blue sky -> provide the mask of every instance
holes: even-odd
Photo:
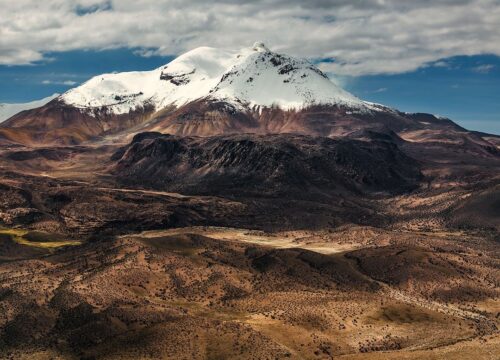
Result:
[[[395,107],[403,111],[414,112],[426,112],[448,117],[468,129],[500,134],[500,57],[491,55],[481,55],[477,56],[461,56],[444,59],[433,64],[411,72],[401,74],[352,77],[341,79],[344,87],[365,100],[376,102]]]
[[[391,75],[385,74],[377,75],[344,76],[337,79],[343,87],[363,99],[395,107],[403,111],[416,112],[426,112],[449,117],[461,125],[469,129],[500,134],[500,57],[492,55],[477,55],[475,56],[457,56],[433,62],[414,71]],[[173,56],[140,56],[135,49],[119,49],[99,51],[84,51],[80,50],[45,54],[45,60],[22,66],[0,65],[0,102],[16,103],[40,99],[57,92],[61,93],[83,82],[94,75],[116,71],[149,70],[169,62]]]
[[[111,72],[115,72],[149,70],[169,62],[174,57],[155,56],[145,57],[135,54],[136,50],[122,49],[115,50],[95,51],[78,50],[59,53],[46,53],[46,60],[27,65],[14,66],[0,65],[0,103],[26,102],[46,97],[54,93],[61,93],[84,82],[95,75]]]

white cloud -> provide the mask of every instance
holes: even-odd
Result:
[[[447,62],[443,60],[442,60],[435,62],[431,64],[430,65],[434,67],[445,68],[450,68],[451,65]]]
[[[483,74],[487,74],[492,71],[495,67],[493,64],[482,64],[484,65],[479,65],[473,68],[472,70],[475,72]]]
[[[41,83],[44,85],[60,85],[73,86],[77,84],[79,84],[75,81],[69,80],[62,81],[50,80],[43,80]]]
[[[398,73],[412,70],[451,56],[490,53],[500,55],[500,0],[371,0],[355,2],[346,0],[311,0],[307,1],[289,0],[216,0],[209,2],[198,0],[61,0],[0,0],[0,64],[26,64],[44,59],[45,53],[80,49],[101,49],[127,47],[135,49],[144,56],[155,54],[174,55],[201,45],[233,48],[249,46],[256,40],[264,40],[272,49],[300,56],[318,59],[336,59],[321,64],[322,69],[343,75]]]

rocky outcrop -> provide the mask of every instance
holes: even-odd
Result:
[[[208,194],[243,194],[299,197],[344,192],[397,192],[415,187],[421,177],[418,163],[401,152],[394,142],[377,140],[364,141],[354,140],[336,140],[328,138],[297,135],[271,135],[265,136],[241,135],[200,138],[171,136],[157,133],[142,133],[135,136],[131,143],[114,154],[113,158],[116,162],[111,171],[117,178],[126,183],[185,193]]]

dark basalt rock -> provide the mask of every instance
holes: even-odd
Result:
[[[270,62],[276,67],[277,67],[283,64],[285,60],[284,56],[278,54],[274,54],[270,59]]]
[[[289,74],[291,72],[297,69],[297,68],[290,64],[286,64],[286,65],[280,68],[278,72],[281,75]]]
[[[410,190],[416,186],[422,177],[418,163],[401,152],[389,136],[381,135],[379,140],[363,141],[350,139],[336,140],[327,138],[293,135],[240,135],[203,138],[185,138],[155,133],[137,134],[132,143],[115,153],[113,159],[117,161],[111,172],[127,184],[140,184],[165,190],[199,194],[251,194],[259,196],[276,196],[307,197],[314,193],[344,191],[359,193],[387,192],[394,193]]]
[[[192,71],[188,73],[178,74],[161,73],[160,78],[160,80],[168,81],[173,84],[177,86],[188,84],[190,81],[188,77],[188,75],[194,74],[196,70],[197,69],[193,69]]]
[[[319,75],[326,79],[329,79],[327,75],[322,72],[322,71],[317,68],[313,66],[312,65],[309,69],[313,71]]]

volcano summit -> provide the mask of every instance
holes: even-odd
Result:
[[[426,115],[425,121],[420,120],[418,115],[402,113],[384,106],[363,101],[339,87],[315,66],[308,61],[273,52],[261,43],[256,43],[253,47],[232,51],[203,47],[187,52],[166,65],[151,71],[104,74],[94,77],[80,86],[68,91],[42,107],[21,112],[1,125],[0,137],[6,141],[36,144],[74,144],[112,135],[124,136],[141,131],[155,131],[178,135],[210,136],[239,133],[269,134],[274,133],[293,133],[335,137],[367,129],[376,129],[380,131],[424,130],[428,128],[444,128],[457,131],[462,130],[448,120]]]

